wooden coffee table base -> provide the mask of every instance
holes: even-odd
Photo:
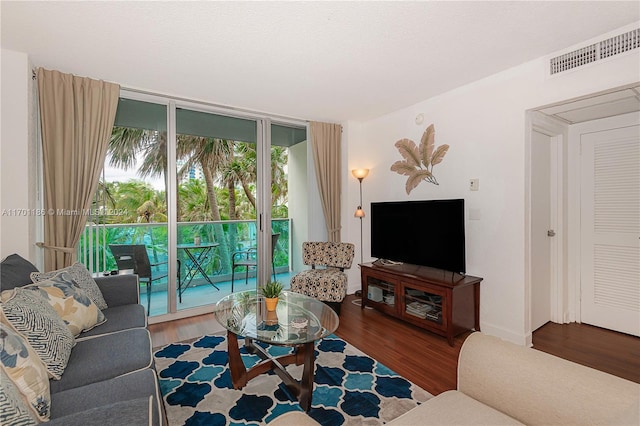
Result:
[[[314,377],[314,364],[315,360],[314,349],[314,341],[295,346],[294,353],[277,357],[272,357],[261,347],[254,344],[252,339],[245,337],[245,346],[249,352],[256,354],[263,360],[247,370],[242,360],[236,334],[227,331],[228,352],[230,372],[233,385],[235,389],[241,389],[254,377],[272,370],[281,378],[286,386],[297,398],[301,407],[308,412],[311,406]],[[298,381],[286,371],[285,366],[291,364],[304,365],[303,370],[302,380]]]

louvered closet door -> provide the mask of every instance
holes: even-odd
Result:
[[[640,125],[581,135],[582,161],[581,167],[582,179],[581,202],[581,322],[640,336]]]

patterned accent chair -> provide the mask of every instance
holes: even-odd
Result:
[[[302,246],[303,250],[303,264],[311,266],[311,269],[300,272],[291,278],[291,290],[320,300],[328,304],[339,314],[341,303],[346,296],[347,282],[347,276],[343,270],[350,268],[354,257],[354,245],[350,243],[324,242],[304,242]],[[324,268],[316,268],[320,265]]]

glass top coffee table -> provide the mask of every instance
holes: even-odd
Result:
[[[314,366],[315,360],[314,343],[334,332],[339,324],[338,316],[329,306],[311,297],[288,291],[282,291],[275,311],[267,311],[264,297],[253,290],[230,294],[219,301],[214,311],[217,321],[227,329],[227,335],[229,366],[234,389],[241,389],[254,377],[272,370],[280,377],[288,388],[297,398],[302,408],[307,412],[311,407],[311,403],[314,379]],[[246,350],[257,355],[263,360],[247,370],[242,360],[238,343],[238,336],[244,337]],[[272,345],[295,347],[293,353],[277,357],[273,357],[259,345],[254,344],[254,340]],[[298,381],[286,371],[285,366],[290,364],[303,365],[302,379]]]

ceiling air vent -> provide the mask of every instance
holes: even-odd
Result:
[[[550,60],[550,71],[551,75],[557,74],[577,67],[626,52],[640,47],[640,29],[636,29],[626,33],[615,36],[599,42],[568,53],[555,57]]]

